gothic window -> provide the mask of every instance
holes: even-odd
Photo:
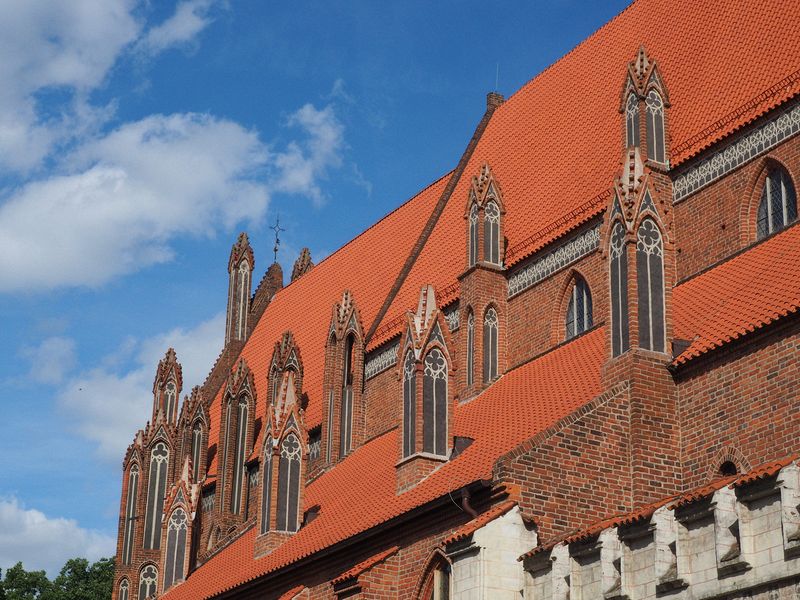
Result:
[[[403,368],[403,456],[405,457],[409,456],[415,452],[416,401],[416,363],[413,352],[409,350],[406,355]]]
[[[271,397],[270,400],[272,405],[275,406],[278,400],[280,389],[280,372],[277,366],[273,364],[270,370],[269,380],[270,382]]]
[[[197,483],[200,476],[200,469],[202,446],[202,425],[199,420],[194,423],[192,430],[191,445],[192,471],[193,482]]]
[[[762,192],[758,210],[757,237],[761,239],[785,227],[797,218],[796,193],[787,172],[781,168],[773,168],[768,173]]]
[[[639,101],[637,95],[631,91],[628,97],[626,105],[626,143],[628,148],[639,146],[640,136],[639,105]]]
[[[648,158],[661,163],[665,162],[664,118],[664,106],[662,98],[657,91],[653,89],[647,94],[646,101],[646,108],[648,152]]]
[[[467,322],[467,343],[466,366],[466,370],[467,386],[472,386],[474,379],[474,345],[475,323],[474,314],[470,308],[468,315]]]
[[[221,483],[219,487],[219,505],[221,511],[224,507],[225,489],[225,482],[227,478],[227,464],[229,452],[230,440],[232,433],[232,403],[230,398],[226,404],[225,421],[225,433],[223,443],[223,453],[220,461]]]
[[[483,377],[484,383],[488,383],[497,378],[498,374],[498,318],[497,313],[494,308],[489,308],[484,318],[483,335]]]
[[[164,401],[165,418],[169,422],[171,422],[173,418],[173,412],[175,408],[177,396],[176,386],[173,381],[169,381],[165,386]]]
[[[576,277],[575,283],[572,289],[569,300],[565,322],[566,326],[566,339],[569,339],[586,331],[591,328],[593,324],[591,292],[585,280],[580,277]]]
[[[661,233],[654,221],[648,218],[641,223],[637,233],[637,278],[638,300],[639,344],[641,348],[663,352],[665,339],[663,246]]]
[[[241,509],[242,478],[243,478],[246,447],[247,424],[248,412],[247,398],[243,395],[239,400],[237,408],[236,440],[233,464],[231,498],[231,511],[235,514],[239,514]]]
[[[154,565],[147,565],[140,570],[139,585],[138,600],[145,600],[154,596],[157,591],[158,571]]]
[[[166,591],[175,583],[183,580],[184,574],[184,568],[188,523],[186,512],[182,509],[178,508],[172,514],[169,520],[167,528],[167,543],[165,561],[164,588]]]
[[[485,204],[484,213],[484,261],[495,264],[500,264],[499,251],[499,236],[500,210],[495,202],[490,201]]]
[[[118,600],[129,600],[129,583],[127,579],[123,579],[120,584],[119,589],[118,596]]]
[[[423,450],[429,453],[444,456],[447,450],[447,411],[448,407],[447,392],[448,365],[444,354],[438,349],[434,348],[426,355],[423,364]]]
[[[334,415],[334,389],[329,390],[328,407],[326,437],[326,453],[327,459],[330,463],[332,457],[333,423]]]
[[[618,221],[612,229],[610,244],[610,278],[612,313],[612,355],[617,357],[629,349],[628,293],[627,274],[628,270],[627,263],[627,254],[625,248],[625,227]]]
[[[281,445],[278,480],[277,516],[277,530],[292,532],[297,531],[298,521],[299,493],[300,480],[301,450],[300,441],[293,432],[286,436]]]
[[[436,560],[437,564],[435,568],[431,570],[422,589],[421,600],[450,600],[451,596],[451,565],[439,556]]]
[[[351,451],[352,447],[353,394],[353,366],[355,339],[353,334],[349,334],[347,338],[345,349],[343,372],[343,385],[340,418],[340,435],[339,454],[342,458]]]
[[[150,463],[146,512],[144,536],[144,549],[160,549],[161,518],[166,491],[169,451],[165,443],[159,442],[152,448]]]
[[[125,512],[125,520],[123,534],[123,547],[122,560],[123,564],[127,565],[131,564],[133,542],[137,517],[138,490],[139,476],[139,465],[133,464],[129,470]]]
[[[478,234],[478,207],[476,203],[473,203],[470,208],[469,215],[469,266],[471,267],[475,265],[477,261],[479,239]]]
[[[262,478],[262,494],[261,517],[261,534],[267,533],[270,529],[272,486],[272,451],[273,445],[271,436],[267,436],[263,453]]]
[[[249,292],[250,287],[249,282],[249,263],[244,259],[239,266],[238,314],[237,319],[237,339],[244,339],[247,322],[246,318]]]

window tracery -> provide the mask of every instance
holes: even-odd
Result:
[[[610,278],[612,313],[612,356],[618,356],[629,350],[628,292],[627,281],[627,254],[625,250],[625,227],[618,221],[612,229],[609,249],[610,263]]]
[[[665,339],[664,308],[664,289],[663,244],[661,233],[658,227],[652,219],[646,218],[641,224],[637,232],[637,273],[639,340],[639,346],[646,349],[663,352]]]
[[[128,483],[125,512],[125,520],[123,534],[123,544],[122,563],[126,565],[130,565],[132,556],[133,542],[137,517],[138,492],[139,474],[139,465],[133,464],[129,469]]]
[[[566,339],[570,339],[586,331],[591,328],[593,324],[592,303],[591,293],[588,285],[582,277],[576,277],[575,282],[572,288],[570,295],[565,322],[566,330]]]
[[[202,444],[203,432],[202,423],[198,420],[196,420],[192,428],[191,439],[192,474],[192,481],[196,483],[199,481],[202,452]]]
[[[487,311],[484,318],[483,337],[483,375],[484,383],[489,383],[498,377],[498,316],[496,311],[492,306]]]
[[[479,210],[476,203],[472,203],[469,214],[469,266],[471,267],[475,265],[477,261],[479,239],[478,234],[478,214]]]
[[[403,456],[406,457],[414,453],[416,440],[415,438],[416,418],[416,363],[413,351],[409,350],[406,355],[403,366],[403,403],[404,413],[403,442]]]
[[[188,519],[186,513],[183,509],[179,508],[172,512],[167,528],[167,544],[165,560],[164,589],[168,589],[177,582],[182,581],[184,576],[184,567],[188,525]]]
[[[627,147],[635,147],[639,146],[640,135],[639,106],[639,99],[635,93],[631,92],[628,96],[625,113],[626,117],[626,127]]]
[[[340,441],[339,454],[342,458],[351,451],[352,447],[353,400],[353,369],[355,338],[353,334],[349,334],[347,338],[345,349],[343,372],[343,382],[342,397],[340,415]]]
[[[148,492],[145,523],[144,542],[144,549],[160,549],[160,525],[166,491],[169,451],[165,443],[159,441],[153,448],[151,452],[150,468],[148,474]]]
[[[665,159],[664,113],[664,104],[660,94],[655,89],[651,89],[648,93],[645,101],[646,109],[648,152],[648,158],[657,162],[664,163]]]
[[[119,585],[118,600],[129,600],[129,593],[130,589],[129,587],[129,583],[127,579],[123,579]]]
[[[797,209],[795,189],[786,171],[778,166],[769,170],[762,190],[757,217],[757,239],[761,239],[787,226],[797,218]]]
[[[466,366],[466,374],[467,386],[471,386],[474,381],[474,345],[475,323],[474,314],[470,308],[467,320],[467,343]]]
[[[484,210],[484,260],[493,264],[500,264],[499,241],[500,211],[495,202],[490,201],[486,203]]]
[[[248,404],[246,396],[241,396],[237,406],[236,437],[234,452],[233,469],[232,476],[231,503],[230,508],[233,514],[239,514],[241,510],[242,479],[244,472],[244,464],[246,448],[246,439],[248,424]],[[231,430],[231,425],[229,421],[229,433]]]
[[[423,362],[423,450],[429,453],[444,456],[447,450],[447,391],[448,365],[444,354],[437,348],[433,348],[426,356]]]
[[[261,517],[261,534],[265,534],[270,530],[271,510],[272,488],[272,463],[273,453],[272,455],[273,444],[271,435],[268,435],[264,446],[263,455],[262,478],[262,494]]]
[[[154,596],[157,592],[158,570],[154,565],[145,565],[140,572],[138,600],[146,600]]]
[[[289,433],[284,439],[281,445],[279,465],[277,508],[277,530],[292,532],[297,531],[298,523],[298,513],[301,459],[302,455],[302,448],[299,440],[294,433]]]

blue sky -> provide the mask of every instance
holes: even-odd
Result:
[[[261,0],[70,0],[6,0],[0,4],[0,316],[2,437],[0,441],[0,569],[18,561],[54,574],[68,557],[83,555],[93,558],[114,553],[123,451],[150,414],[152,381],[157,361],[173,345],[184,368],[184,393],[204,379],[222,344],[229,249],[239,230],[247,230],[256,253],[256,282],[272,260],[270,226],[278,212],[285,230],[279,258],[287,276],[300,249],[307,245],[317,262],[455,165],[485,108],[485,94],[495,88],[508,96],[623,8],[627,1],[565,0],[522,2],[269,2]]]

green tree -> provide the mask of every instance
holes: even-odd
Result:
[[[52,600],[98,600],[110,598],[113,584],[114,564],[114,559],[101,559],[90,565],[88,560],[81,558],[75,558],[67,561],[60,573],[53,582]],[[42,600],[51,600],[50,596],[43,596]]]
[[[38,600],[46,597],[52,590],[52,584],[47,577],[45,571],[26,571],[20,561],[18,563],[6,571],[2,584],[3,595],[1,596],[7,600]]]

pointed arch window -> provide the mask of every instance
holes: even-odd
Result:
[[[577,276],[570,295],[565,322],[566,328],[566,339],[570,339],[586,331],[591,328],[593,324],[592,305],[592,299],[590,289],[584,278]]]
[[[161,518],[166,491],[169,451],[165,443],[159,441],[153,448],[151,452],[150,466],[148,474],[148,489],[144,537],[144,549],[160,549]]]
[[[497,378],[498,374],[498,316],[496,311],[492,306],[487,311],[484,318],[483,335],[483,377],[484,383],[488,383]]]
[[[130,590],[129,583],[127,579],[123,579],[119,586],[118,596],[118,600],[130,600],[129,596]]]
[[[154,565],[145,565],[140,572],[139,585],[138,600],[146,600],[154,596],[157,592],[158,570]]]
[[[281,445],[278,478],[278,490],[276,524],[278,530],[292,532],[296,531],[298,527],[299,490],[300,482],[301,446],[299,439],[294,433],[289,433],[284,439]]]
[[[409,456],[415,452],[416,404],[416,363],[413,352],[409,350],[406,355],[403,367],[403,413],[404,417],[403,424],[403,457]]]
[[[475,324],[474,314],[470,308],[467,319],[467,344],[466,367],[466,372],[467,386],[471,386],[474,381],[474,346]]]
[[[343,370],[343,385],[340,418],[340,435],[339,454],[342,458],[351,451],[352,447],[353,394],[353,371],[355,338],[352,332],[347,338],[345,346],[345,350]]]
[[[237,406],[236,433],[236,439],[234,451],[231,497],[231,510],[233,514],[239,514],[241,510],[241,504],[242,484],[244,472],[244,466],[246,447],[246,440],[248,424],[248,404],[246,396],[241,396]]]
[[[450,600],[451,596],[451,579],[452,571],[451,566],[443,557],[439,556],[434,559],[437,563],[435,567],[431,569],[422,587],[421,600]]]
[[[625,113],[626,119],[626,143],[628,148],[639,146],[640,140],[639,99],[635,93],[631,92],[628,96]]]
[[[270,384],[270,401],[272,406],[275,406],[278,400],[280,391],[280,372],[277,365],[273,364],[270,370],[269,378]]]
[[[499,241],[500,210],[495,202],[490,201],[486,203],[484,210],[484,260],[493,264],[500,264]]]
[[[270,529],[272,486],[272,459],[273,441],[271,435],[266,438],[263,454],[262,479],[262,494],[261,517],[261,534],[267,533]]]
[[[426,356],[423,362],[423,451],[442,456],[446,455],[447,449],[447,414],[448,410],[447,391],[448,365],[444,355],[439,349],[433,348]]]
[[[612,355],[617,357],[629,349],[628,293],[628,280],[627,254],[625,250],[625,227],[618,221],[612,229],[609,251],[610,261],[610,279],[612,311]]]
[[[762,192],[758,209],[757,232],[758,239],[762,239],[767,236],[782,229],[797,219],[797,206],[795,189],[788,174],[783,168],[778,167],[772,169],[768,172]]]
[[[139,465],[133,464],[130,468],[128,476],[128,481],[125,511],[125,520],[123,534],[123,544],[122,563],[129,566],[131,563],[133,544],[137,514],[139,475]]]
[[[479,238],[478,231],[479,223],[478,208],[477,204],[473,202],[470,207],[469,216],[469,268],[475,265],[478,259],[478,252]]]
[[[193,482],[197,483],[199,480],[201,470],[200,465],[202,458],[202,451],[203,431],[202,424],[198,419],[192,427],[191,448]]]
[[[334,390],[330,388],[328,398],[328,409],[326,435],[326,456],[328,461],[332,463],[332,449],[333,433],[334,411]]]
[[[655,89],[651,89],[646,98],[646,120],[648,148],[648,158],[657,162],[664,163],[665,159],[664,109],[663,101],[660,95]]]
[[[177,582],[182,581],[184,577],[184,567],[185,561],[188,525],[188,520],[186,512],[183,509],[179,508],[174,510],[169,520],[167,530],[167,544],[165,560],[164,589],[168,589]]]
[[[242,260],[239,266],[238,315],[237,320],[237,339],[244,339],[246,333],[247,319],[247,310],[250,285],[249,279],[250,275],[249,264],[247,260]]]
[[[661,233],[655,222],[647,217],[641,224],[637,232],[637,271],[639,342],[641,348],[663,352],[665,339],[664,297],[663,243]]]
[[[172,422],[177,398],[176,384],[171,380],[165,385],[164,403],[165,416],[168,422]]]

